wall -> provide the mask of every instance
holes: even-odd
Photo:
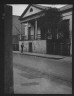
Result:
[[[21,33],[21,25],[19,19],[18,21],[19,16],[13,15],[12,18],[12,35],[17,35],[20,31]]]
[[[32,52],[37,53],[41,53],[45,54],[46,52],[46,40],[36,40],[32,41],[23,41],[24,45],[25,49],[24,47],[24,52],[28,52],[29,48],[29,42],[32,42]],[[19,51],[21,51],[21,45],[22,41],[19,41]]]
[[[46,40],[36,40],[38,41],[33,41],[33,52],[38,53],[46,53]]]
[[[21,25],[19,19],[18,21],[19,16],[13,15],[12,18],[12,43],[14,44],[18,44],[19,40],[19,35],[17,34],[21,33]]]
[[[13,35],[12,37],[13,39],[12,40],[13,44],[19,44],[19,39],[18,35]]]
[[[25,23],[21,23],[23,24],[20,26],[22,26],[21,29],[21,33],[24,37],[25,33],[25,29],[26,29],[27,32],[27,27],[25,28]]]

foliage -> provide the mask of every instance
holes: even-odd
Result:
[[[54,24],[55,22],[56,24],[54,25],[58,24],[59,21],[62,20],[62,16],[60,11],[56,8],[51,8],[49,9],[45,12],[46,16],[45,15],[46,21],[48,21]]]
[[[52,36],[53,39],[56,39],[57,35],[56,37],[57,33],[57,30],[59,21],[63,20],[62,19],[62,15],[60,11],[56,8],[51,8],[45,11],[45,17],[43,17],[43,19],[44,23],[42,23],[45,28],[46,26],[46,29],[51,28]],[[48,33],[47,32],[47,34],[48,34]]]

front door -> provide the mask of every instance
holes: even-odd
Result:
[[[30,41],[29,46],[29,52],[32,52],[32,43]]]

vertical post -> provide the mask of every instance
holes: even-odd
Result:
[[[71,15],[70,22],[70,55],[72,55],[72,17]]]
[[[26,38],[24,38],[28,40],[28,26],[25,22],[25,34]]]
[[[70,50],[70,54],[72,57],[72,37],[71,35],[71,41]]]
[[[4,25],[4,93],[13,93],[13,69],[12,56],[12,7],[10,6],[5,5],[4,9],[5,7],[5,12]]]
[[[21,28],[20,39],[21,41],[22,35],[22,22],[21,24]]]
[[[37,20],[35,20],[35,41],[37,38]]]
[[[28,35],[27,39],[29,40],[29,26],[28,28],[29,23],[27,21],[27,37]]]

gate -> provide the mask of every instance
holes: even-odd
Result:
[[[47,40],[47,54],[62,55],[67,56],[71,55],[70,54],[70,43],[64,43],[56,41],[54,42],[51,40]]]
[[[47,54],[51,54],[62,55],[69,56],[70,54],[70,39],[69,32],[70,34],[69,29],[69,20],[68,19],[64,20],[58,24],[58,31],[55,33],[59,33],[57,34],[56,35],[55,41],[54,38],[53,38],[49,40],[47,38]]]

